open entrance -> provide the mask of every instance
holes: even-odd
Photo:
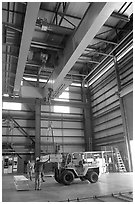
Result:
[[[17,172],[18,159],[17,156],[3,156],[2,159],[2,170],[3,174],[9,174]]]

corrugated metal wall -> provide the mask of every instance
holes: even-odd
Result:
[[[48,120],[52,121],[53,133],[55,143],[59,143],[61,147],[61,151],[65,152],[80,151],[84,151],[84,136],[83,117],[83,113],[82,108],[74,107],[69,107],[69,113],[58,113],[54,112],[54,108],[52,105],[50,113],[50,107],[46,105],[41,105],[41,150],[45,152],[49,151],[47,143],[49,144],[52,143],[52,139],[48,135],[47,131],[48,125]],[[3,123],[2,128],[2,141],[5,145],[5,143],[12,143],[15,150],[21,152],[32,151],[34,149],[30,148],[32,141],[26,136],[25,131],[34,141],[35,137],[35,107],[31,105],[27,104],[22,104],[22,110],[20,111],[3,110],[3,115],[7,116],[10,115],[20,126],[14,125],[13,130],[9,132],[7,122]],[[70,86],[69,91],[69,101],[81,101],[81,87]],[[64,101],[63,104],[64,106]]]
[[[15,150],[21,152],[26,152],[30,150],[31,142],[31,140],[27,137],[27,133],[32,138],[34,139],[35,135],[35,111],[29,110],[27,105],[26,104],[22,104],[22,110],[3,110],[3,118],[9,118],[10,115],[10,123],[13,123],[13,129],[12,129],[9,131],[10,126],[7,119],[3,124],[2,122],[2,142],[3,144],[7,143],[11,143]],[[15,122],[13,121],[14,119],[15,121]],[[12,107],[12,102],[11,105]]]
[[[61,113],[60,109],[59,107],[59,112],[55,112],[54,110],[54,106],[41,105],[41,137],[42,145],[41,149],[46,152],[46,151],[50,151],[49,149],[49,145],[52,141],[51,135],[49,136],[47,131],[48,125],[48,121],[51,121],[53,130],[54,142],[60,144],[60,150],[63,152],[84,151],[84,134],[83,119],[83,115],[82,108],[73,107],[69,107],[69,113]],[[69,91],[69,100],[72,101],[81,101],[81,88],[79,87],[70,86]],[[52,111],[50,113],[49,109],[50,110]]]
[[[113,145],[121,143],[123,143],[124,139],[123,123],[122,121],[120,105],[119,98],[117,94],[118,88],[117,89],[116,75],[115,70],[113,65],[106,73],[90,86],[92,110],[93,114],[92,119],[93,123],[94,137],[94,145],[96,149],[100,149],[103,146]],[[121,82],[121,87],[122,89],[129,85],[133,83],[133,50],[130,50],[124,57],[118,61],[119,71]]]

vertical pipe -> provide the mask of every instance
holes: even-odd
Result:
[[[36,100],[35,109],[35,158],[40,156],[41,148],[40,136],[41,132],[40,129],[41,131],[41,103],[40,99],[37,98]]]
[[[130,144],[130,140],[128,132],[127,124],[126,119],[126,115],[124,106],[124,102],[122,97],[120,97],[121,86],[119,72],[117,60],[116,56],[112,57],[114,58],[114,64],[116,76],[117,85],[118,89],[118,94],[120,105],[122,119],[123,123],[124,137],[125,144],[127,156],[128,158],[128,165],[129,171],[132,171],[132,164],[131,153]]]

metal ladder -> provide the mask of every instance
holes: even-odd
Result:
[[[117,159],[117,163],[119,171],[120,172],[126,172],[126,169],[121,156],[119,151],[118,148],[115,148],[116,155]]]

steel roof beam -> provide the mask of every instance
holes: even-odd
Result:
[[[66,18],[64,17],[62,18],[74,27],[73,29],[77,28],[76,27],[75,24],[74,24]]]
[[[88,47],[84,50],[88,52],[89,52],[88,54],[82,54],[82,56],[89,56],[89,54],[91,52],[94,52],[100,55],[113,57],[113,55],[112,55],[108,53],[109,54],[102,52],[98,51],[95,47],[95,49],[90,47]]]
[[[2,24],[6,27],[11,29],[15,31],[17,31],[21,33],[22,33],[22,29],[13,24],[6,22],[2,22]]]
[[[99,41],[107,43],[107,44],[118,45],[118,43],[108,40],[102,38],[96,37],[93,39],[99,40]]]
[[[66,106],[75,107],[88,108],[89,106],[89,104],[84,102],[80,102],[76,101],[78,102],[70,101],[58,101],[52,100],[51,103],[51,105],[53,105]],[[34,104],[35,106],[35,97],[33,98],[29,98],[25,97],[27,98],[17,97],[4,97],[3,95],[2,100],[4,102],[8,102],[23,103]],[[41,104],[44,105],[49,105],[49,103],[48,103],[43,99],[41,99]],[[6,114],[6,113],[9,114],[8,110],[3,110],[3,114],[7,115]],[[15,112],[14,111],[10,111],[11,116],[13,114],[14,116]],[[33,114],[30,115],[33,116]]]
[[[113,12],[111,15],[111,16],[119,19],[124,21],[129,22],[129,19],[127,15],[124,15],[117,12]],[[63,14],[62,12],[57,12],[58,15],[63,16],[63,15],[69,17],[76,19],[81,20],[81,18],[77,16],[69,15],[71,14],[65,14],[67,13]],[[39,9],[45,11],[52,13],[54,13],[56,12],[48,9],[41,9],[43,8]]]
[[[107,27],[114,30],[119,30],[124,32],[128,30],[121,28],[115,26],[109,25],[105,23],[105,24],[102,26]]]
[[[120,41],[119,44],[112,49],[109,54],[112,55],[110,54],[114,54],[113,53],[116,49],[122,45],[122,43],[126,42],[127,39],[132,35],[133,31],[132,31],[126,36],[125,37],[125,38]],[[108,56],[106,56],[93,70],[84,78],[84,82],[88,77],[90,77],[91,74],[101,65],[102,65],[102,63],[106,62],[104,61],[108,59]],[[101,72],[104,67],[103,65],[103,68],[100,70]],[[97,75],[97,73],[93,76],[93,77]]]
[[[130,18],[126,15],[116,12],[113,12],[111,16],[115,18],[117,18],[123,21],[128,22],[130,21]]]
[[[86,59],[81,59],[79,58],[77,62],[78,63],[90,63],[99,64],[99,62],[97,61]],[[89,57],[88,56],[88,58],[89,58]]]
[[[63,47],[58,45],[50,44],[37,41],[33,40],[32,39],[31,46],[31,47],[42,48],[47,49],[54,50],[58,51],[57,50],[63,49]]]
[[[19,49],[19,46],[17,45],[12,44],[8,42],[4,43],[1,44],[4,45],[8,46],[12,49]]]
[[[81,20],[81,18],[77,16],[75,16],[68,14],[63,14],[63,13],[58,11],[57,13],[58,15],[63,16],[63,15],[69,17],[76,19]],[[55,13],[56,12],[48,9],[44,9],[40,8],[40,10],[41,12],[46,11],[51,13]]]
[[[59,22],[59,27],[60,25],[61,24],[65,14],[66,14],[67,11],[70,4],[70,2],[65,2],[65,7],[63,2],[63,14]]]
[[[23,15],[25,15],[25,13],[20,11],[16,11],[9,9],[2,8],[3,11],[5,11],[18,14]]]
[[[101,28],[117,6],[121,6],[123,2],[118,3],[112,2],[96,2],[91,4],[90,5],[84,17],[75,33],[73,34],[67,43],[67,45],[64,50],[64,54],[61,58],[61,61],[59,65],[55,70],[52,75],[52,76],[49,81],[48,84],[52,82],[52,80],[56,80],[55,81],[53,85],[53,90],[56,91],[61,85],[64,78],[73,66],[89,44],[93,40],[97,33]],[[45,86],[45,90],[46,92],[46,88]]]
[[[15,53],[9,52],[2,52],[2,54],[5,54],[17,59],[18,59],[18,57]]]
[[[52,29],[53,27],[50,29],[49,25],[46,31],[44,30],[41,29],[43,28],[36,26],[35,31],[36,32],[40,32],[44,33],[42,32],[49,34],[51,36],[59,36],[60,37],[64,35],[64,33],[62,31],[60,32],[58,27],[60,26],[54,26],[58,28],[57,29],[56,33],[54,29]],[[71,33],[74,31],[72,30],[73,31],[69,33]],[[68,35],[67,32],[66,35]],[[65,33],[65,28],[64,31]],[[64,27],[63,26],[63,28],[64,28]],[[58,32],[57,33],[57,31],[58,31]]]
[[[34,31],[37,18],[41,2],[28,2],[26,12],[24,23],[23,31],[22,34],[22,38],[21,42],[19,55],[16,73],[16,76],[14,84],[14,93],[18,93],[20,91],[21,83],[23,76],[24,71],[26,63],[29,50],[33,34]]]
[[[52,24],[56,24],[57,25],[58,24],[57,19],[57,13],[61,5],[61,2],[57,2],[55,8],[54,14],[55,12],[55,14],[52,20]]]

